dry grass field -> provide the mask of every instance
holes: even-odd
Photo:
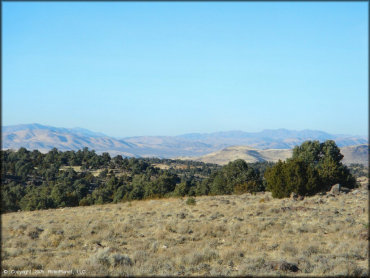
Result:
[[[196,197],[194,205],[187,204],[187,198],[150,200],[116,204],[27,212],[10,213],[2,215],[2,274],[7,271],[10,276],[35,275],[59,276],[74,274],[87,276],[102,275],[160,275],[183,276],[200,275],[209,276],[256,275],[321,276],[342,275],[367,276],[369,272],[368,263],[369,258],[368,233],[368,199],[367,180],[363,181],[363,186],[347,194],[308,197],[303,200],[283,199],[273,199],[270,193],[223,196],[212,196]]]

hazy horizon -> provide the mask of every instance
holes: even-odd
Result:
[[[234,132],[258,133],[264,131],[271,130],[275,131],[277,130],[298,131],[296,132],[307,131],[324,132],[333,135],[353,136],[368,137],[368,135],[366,134],[332,133],[328,132],[325,130],[317,130],[304,128],[300,129],[289,129],[284,127],[273,129],[263,128],[259,130],[254,131],[246,130],[219,130],[208,132],[191,132],[171,135],[161,134],[153,134],[139,135],[119,136],[115,136],[106,133],[99,130],[91,129],[79,126],[53,126],[45,124],[39,123],[19,123],[21,124],[9,125],[2,125],[2,127],[20,126],[25,125],[39,125],[49,127],[59,128],[72,129],[85,129],[89,131],[97,133],[101,133],[107,136],[117,138],[122,138],[135,137],[146,136],[150,137],[161,136],[179,136],[191,134],[211,134],[215,133]]]
[[[2,97],[2,126],[33,122],[51,126],[68,128],[79,127],[106,134],[113,137],[152,136],[172,136],[190,133],[207,133],[237,130],[256,133],[265,129],[318,130],[333,134],[368,135],[368,2],[115,2],[2,2],[2,59],[3,80]]]

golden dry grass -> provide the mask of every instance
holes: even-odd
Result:
[[[186,275],[226,276],[235,275],[304,275],[313,276],[344,275],[367,275],[369,254],[367,237],[368,221],[368,191],[363,187],[345,195],[333,196],[313,196],[300,201],[288,199],[272,199],[270,192],[255,195],[213,196],[196,197],[196,205],[186,205],[187,198],[150,200],[116,204],[27,212],[19,212],[2,215],[2,271],[32,271],[31,274],[55,276],[52,271],[86,271],[81,274],[88,276],[101,275]],[[292,272],[279,266],[283,261],[299,267],[297,272]]]

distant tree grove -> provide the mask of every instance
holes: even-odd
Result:
[[[87,148],[77,151],[59,151],[55,148],[45,154],[36,150],[32,151],[22,148],[17,151],[1,150],[2,213],[20,210],[33,210],[64,207],[69,206],[83,206],[153,198],[208,195],[253,193],[266,190],[272,191],[273,196],[278,198],[287,197],[292,192],[303,195],[309,195],[328,190],[332,184],[339,183],[350,188],[355,187],[356,183],[348,168],[341,163],[342,156],[334,141],[327,141],[321,144],[317,141],[308,141],[293,149],[293,157],[285,162],[271,163],[266,162],[258,163],[246,163],[243,159],[236,160],[223,167],[216,165],[199,162],[152,158],[123,158],[120,154],[112,158],[108,153],[98,154]],[[166,171],[153,166],[158,163],[168,165]],[[178,165],[182,167],[172,167]]]

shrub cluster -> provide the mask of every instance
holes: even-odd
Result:
[[[293,149],[293,156],[285,162],[280,161],[272,167],[266,170],[265,177],[267,184],[267,189],[271,191],[273,196],[279,198],[288,197],[293,192],[300,195],[312,195],[318,192],[330,190],[331,186],[338,183],[345,187],[352,188],[356,187],[356,181],[346,166],[341,163],[343,156],[334,141],[328,140],[322,143],[318,141],[307,141],[298,146]]]
[[[252,193],[264,190],[262,180],[258,169],[253,168],[248,166],[248,164],[243,159],[239,159],[229,163],[220,170],[214,173],[207,179],[198,185],[196,193],[199,195],[218,195],[222,194],[243,193],[248,192]]]
[[[260,182],[258,172],[247,166],[245,162],[235,162],[223,168],[219,166],[197,162],[183,162],[172,160],[124,158],[119,155],[112,159],[108,153],[98,154],[85,148],[83,150],[62,152],[55,149],[43,154],[36,150],[32,152],[22,148],[17,151],[1,151],[2,169],[2,212],[54,208],[69,206],[81,206],[143,199],[148,198],[159,198],[169,196],[191,196],[207,194],[230,194],[234,192],[234,188],[240,187],[239,191],[255,190],[255,181]],[[167,170],[162,170],[153,166],[156,162],[172,166]],[[226,174],[225,190],[220,182],[220,177]],[[204,185],[211,190],[202,190]],[[259,165],[258,167],[262,169],[267,166]],[[81,169],[73,169],[77,165]],[[203,183],[211,176],[211,180]]]

